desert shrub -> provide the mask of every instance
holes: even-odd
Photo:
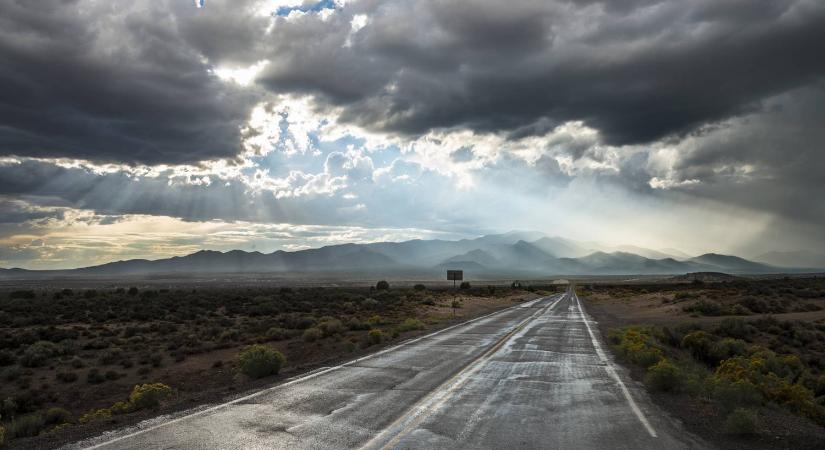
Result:
[[[656,343],[652,334],[652,330],[648,327],[626,327],[609,331],[609,339],[614,345],[614,347],[619,355],[642,367],[647,368],[659,362],[663,357],[663,353]]]
[[[267,330],[266,335],[267,339],[277,341],[288,339],[290,336],[289,330],[279,327],[272,327]]]
[[[170,387],[161,383],[155,383],[151,384],[143,384],[135,386],[129,396],[129,401],[130,409],[135,411],[145,409],[154,408],[158,406],[160,402],[167,398],[171,395],[172,391]]]
[[[57,344],[47,341],[37,341],[28,347],[23,353],[20,359],[20,364],[25,367],[38,367],[44,365],[46,361],[60,353],[61,349]]]
[[[716,337],[702,330],[698,330],[688,334],[682,339],[681,346],[690,351],[695,359],[705,362],[713,362],[713,359],[710,353],[715,343]]]
[[[74,372],[66,371],[56,373],[56,379],[61,382],[66,383],[71,383],[77,381],[78,375]]]
[[[384,336],[383,332],[379,329],[373,329],[369,331],[368,336],[368,342],[372,345],[379,344],[383,341],[384,337]]]
[[[8,433],[10,439],[24,437],[30,437],[37,436],[45,427],[45,420],[42,414],[36,412],[16,418],[9,426]]]
[[[238,366],[241,372],[251,378],[255,379],[278,373],[281,367],[285,362],[285,357],[279,352],[273,348],[265,345],[252,345],[241,351],[238,356]]]
[[[5,441],[6,430],[5,429],[1,423],[0,425],[0,447],[2,447],[4,445]]]
[[[380,280],[376,285],[376,289],[379,290],[388,290],[389,288],[390,287],[388,282],[384,280]]]
[[[322,317],[318,324],[318,329],[319,327],[325,337],[334,335],[342,333],[346,331],[346,329],[341,321],[337,319],[330,317]]]
[[[112,370],[107,370],[104,375],[107,380],[116,380],[121,376],[116,371]]]
[[[313,328],[306,329],[303,333],[302,337],[305,342],[315,342],[323,337],[323,332],[321,329],[313,327]]]
[[[402,332],[425,329],[424,323],[417,319],[411,318],[407,318],[404,322],[397,327],[398,332]]]
[[[418,291],[422,291],[426,290],[426,286],[422,284],[415,284],[413,287],[413,289]]]
[[[749,324],[744,320],[740,318],[727,318],[722,320],[716,330],[717,334],[734,338],[744,339],[754,334],[756,330],[753,326]]]
[[[460,289],[469,289],[471,288],[471,284],[467,281],[463,281],[459,286]]]
[[[453,309],[457,309],[462,307],[462,304],[460,300],[456,299],[451,301],[451,306]]]
[[[128,402],[119,401],[112,405],[110,409],[112,414],[125,414],[132,411],[131,406]]]
[[[678,368],[665,358],[663,358],[648,368],[645,378],[645,383],[652,389],[658,391],[665,391],[669,392],[674,391],[679,387],[680,381],[680,373]]]
[[[367,321],[368,326],[371,328],[377,327],[383,323],[383,318],[379,315],[372,315]]]
[[[149,361],[153,367],[159,367],[162,365],[163,359],[163,355],[159,353],[153,353],[153,354],[149,356]]]
[[[88,413],[84,414],[78,419],[78,423],[84,424],[97,421],[109,419],[112,417],[112,412],[109,408],[100,409],[89,411]]]
[[[70,422],[72,417],[71,413],[67,410],[63,408],[57,407],[54,407],[47,409],[44,415],[44,420],[47,425],[58,425]]]
[[[19,290],[10,292],[9,297],[11,299],[22,299],[31,300],[36,298],[36,293],[32,290]]]
[[[694,313],[706,316],[716,316],[723,315],[727,312],[721,304],[717,302],[705,300],[699,300],[693,304],[683,307],[684,312]]]
[[[747,343],[741,339],[726,338],[714,343],[709,350],[709,357],[713,360],[718,362],[732,357],[746,355],[747,347]]]
[[[97,368],[92,368],[87,374],[87,383],[92,384],[98,384],[102,383],[106,381],[106,377],[102,374],[100,372]]]
[[[8,350],[0,350],[0,366],[9,366],[14,364],[17,362],[17,358],[14,353]]]
[[[11,366],[6,368],[0,372],[0,377],[5,381],[11,382],[17,380],[22,374],[22,369],[18,366]]]
[[[377,309],[380,305],[378,301],[369,297],[361,302],[361,306],[365,309],[369,310],[373,310]]]
[[[746,380],[741,380],[733,382],[729,380],[718,381],[712,383],[712,395],[714,399],[725,411],[732,411],[737,408],[746,407],[756,407],[762,404],[763,400],[763,396],[754,384]]]
[[[741,435],[747,435],[756,433],[757,425],[757,419],[756,412],[750,409],[738,408],[728,414],[723,423],[723,429],[726,434]]]
[[[426,297],[422,302],[422,304],[430,306],[434,306],[436,304],[435,300],[431,297]]]

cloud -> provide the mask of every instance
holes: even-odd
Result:
[[[70,157],[96,161],[130,163],[176,163],[235,157],[240,151],[240,131],[256,95],[224,82],[210,72],[211,61],[190,42],[194,31],[186,32],[195,13],[214,14],[213,8],[198,10],[190,7],[176,11],[172,2],[124,2],[116,5],[106,2],[52,0],[43,2],[2,2],[0,9],[0,154],[43,157]],[[215,40],[226,37],[225,33],[211,38]]]
[[[710,0],[606,2],[589,1],[569,2],[525,1],[512,4],[495,1],[455,2],[434,0],[354,3],[329,17],[307,14],[293,20],[279,19],[271,31],[272,62],[258,80],[273,91],[302,92],[321,96],[332,104],[343,108],[342,119],[374,130],[419,135],[438,128],[463,127],[478,131],[509,131],[517,135],[538,134],[567,122],[580,121],[599,132],[607,144],[618,145],[643,143],[674,135],[684,135],[706,124],[749,112],[768,96],[807,84],[822,75],[825,64],[817,44],[825,39],[825,6],[816,1],[740,1],[729,7]],[[353,14],[368,14],[370,21],[350,37]],[[350,45],[343,49],[340,44],[349,38]]]

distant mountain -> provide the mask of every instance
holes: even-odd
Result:
[[[636,251],[592,251],[593,243],[584,243],[534,232],[513,232],[455,241],[437,240],[418,240],[364,244],[344,244],[291,252],[279,251],[268,254],[236,250],[225,252],[203,250],[189,255],[157,260],[138,259],[68,270],[33,271],[20,269],[0,269],[0,278],[9,279],[66,277],[118,277],[122,276],[232,274],[252,273],[287,274],[323,274],[329,276],[398,276],[411,275],[442,276],[445,269],[461,269],[476,277],[499,277],[503,276],[542,277],[558,275],[584,275],[683,274],[691,272],[721,272],[738,274],[777,273],[783,271],[775,267],[734,256],[711,253],[683,260],[661,256],[669,253],[629,246],[621,246]]]
[[[757,261],[780,267],[791,268],[799,268],[803,267],[825,269],[825,254],[808,251],[789,251],[783,252],[773,251],[761,255],[755,258]]]
[[[688,261],[712,267],[717,267],[719,272],[755,273],[761,273],[778,272],[777,268],[747,260],[736,256],[725,255],[709,253],[689,259]]]
[[[475,263],[482,267],[495,267],[500,264],[499,260],[484,250],[477,249],[466,253],[449,258],[440,265],[446,265],[469,262]]]

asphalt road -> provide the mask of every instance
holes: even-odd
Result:
[[[77,444],[72,448],[225,449],[460,448],[464,449],[643,448],[669,449],[707,447],[703,442],[690,435],[649,401],[645,393],[612,361],[594,323],[573,291],[527,303],[395,346],[341,366],[332,367],[237,400],[174,419],[161,419],[137,429],[124,430]]]

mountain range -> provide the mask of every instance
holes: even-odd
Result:
[[[771,265],[734,256],[711,253],[692,257],[676,250],[655,250],[632,246],[611,247],[592,242],[581,242],[536,232],[513,232],[454,241],[417,239],[403,242],[384,242],[364,244],[344,244],[291,252],[277,251],[269,254],[236,250],[225,252],[203,250],[189,255],[156,260],[135,259],[76,269],[52,270],[0,269],[0,278],[15,279],[57,277],[176,275],[193,275],[242,273],[356,275],[385,276],[396,275],[435,276],[447,269],[463,269],[472,278],[515,276],[528,277],[544,277],[556,275],[598,275],[681,274],[691,272],[721,272],[739,274],[755,274],[812,271],[816,269]]]

